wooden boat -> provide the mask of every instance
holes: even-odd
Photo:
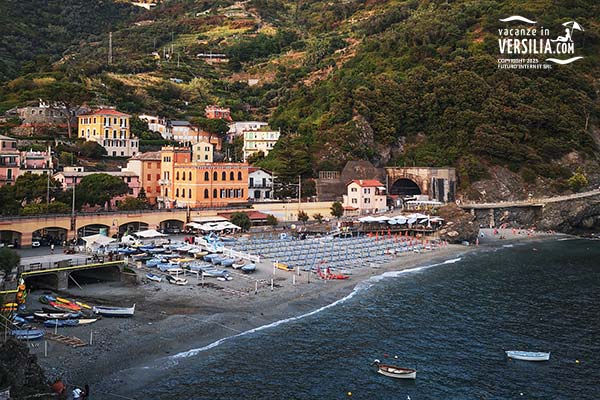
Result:
[[[241,267],[242,272],[247,273],[252,273],[256,271],[256,265],[254,264],[247,264]]]
[[[177,285],[181,285],[182,286],[187,284],[188,282],[188,280],[184,278],[174,277],[176,276],[167,275],[166,277],[166,281],[171,284]]]
[[[377,372],[385,376],[400,379],[416,379],[417,370],[415,369],[398,367],[390,365],[385,364],[381,364],[379,360],[374,360],[373,365],[377,366],[378,369]]]
[[[516,351],[505,351],[507,357],[514,359],[520,360],[531,361],[548,361],[550,358],[550,352],[538,352]]]
[[[9,312],[16,311],[18,308],[18,304],[13,302],[9,303],[4,303],[2,306],[1,311],[4,312]]]
[[[275,268],[286,271],[294,271],[294,268],[291,266],[287,264],[276,262],[273,264]]]
[[[162,277],[158,275],[151,273],[147,273],[146,276],[147,279],[157,282],[161,282],[162,281]]]
[[[246,261],[243,259],[237,259],[233,262],[232,266],[234,269],[238,269],[246,265]]]
[[[18,330],[11,330],[9,334],[19,340],[33,340],[38,339],[43,337],[45,333],[44,330],[40,329],[22,329]]]
[[[135,303],[133,306],[128,308],[124,307],[111,307],[97,306],[93,307],[94,312],[101,315],[109,317],[133,317],[135,310]]]
[[[56,302],[67,304],[71,303],[71,301],[65,298],[60,297],[56,297]]]

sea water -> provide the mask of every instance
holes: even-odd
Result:
[[[135,393],[127,392],[126,387],[113,387],[113,393],[140,399],[409,399],[600,399],[600,241],[578,240],[553,240],[478,251],[459,258],[398,273],[387,273],[359,285],[351,295],[335,304],[300,318],[294,318],[169,357],[159,379],[154,379]],[[417,380],[399,380],[377,374],[371,364],[376,358],[388,363],[418,369]],[[550,361],[538,363],[508,360],[503,350],[551,351]]]

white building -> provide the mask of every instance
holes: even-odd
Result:
[[[249,171],[248,180],[249,200],[257,202],[264,201],[268,201],[274,199],[273,190],[273,175],[269,172],[263,169],[251,167],[250,166]]]
[[[159,132],[163,138],[170,141],[171,137],[167,129],[167,121],[164,119],[157,116],[143,114],[138,117],[148,124],[148,129],[153,132]]]
[[[244,161],[246,161],[249,156],[255,153],[262,152],[266,156],[273,148],[277,142],[280,136],[280,131],[264,130],[257,131],[244,131],[243,135],[244,135],[243,153]]]
[[[347,184],[347,194],[343,196],[343,203],[345,215],[357,215],[381,212],[387,210],[386,197],[387,199],[385,186],[377,180],[354,180]]]
[[[244,131],[254,131],[266,128],[269,124],[265,122],[253,121],[241,121],[239,122],[234,122],[229,125],[229,131],[227,135],[226,139],[230,144],[235,137],[243,135]]]

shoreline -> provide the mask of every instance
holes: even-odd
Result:
[[[136,315],[130,319],[116,319],[104,318],[87,327],[61,328],[58,333],[83,338],[87,343],[93,331],[93,344],[79,348],[72,348],[48,340],[48,357],[44,357],[44,345],[31,349],[49,379],[61,377],[67,384],[81,386],[87,383],[93,388],[96,398],[104,398],[102,389],[127,384],[126,392],[132,391],[148,382],[164,368],[177,363],[176,357],[183,358],[187,353],[207,350],[233,338],[311,315],[344,301],[357,291],[358,287],[373,277],[396,271],[402,271],[437,264],[478,251],[492,250],[506,244],[550,239],[557,236],[536,234],[532,236],[509,238],[502,240],[486,240],[479,246],[452,245],[432,251],[404,254],[380,268],[361,267],[348,280],[336,281],[313,280],[307,284],[304,271],[293,286],[290,272],[276,271],[274,277],[274,290],[263,284],[257,294],[240,291],[232,293],[217,290],[212,286],[180,287],[161,285],[158,291],[155,285],[129,286],[119,283],[105,283],[84,286],[84,290],[70,290],[69,295],[83,300],[108,302],[125,305],[129,302],[137,302]],[[263,271],[263,275],[272,276],[269,271]],[[314,273],[310,279],[317,279]]]

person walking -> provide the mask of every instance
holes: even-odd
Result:
[[[53,242],[50,246],[51,254],[54,254],[54,244]]]

